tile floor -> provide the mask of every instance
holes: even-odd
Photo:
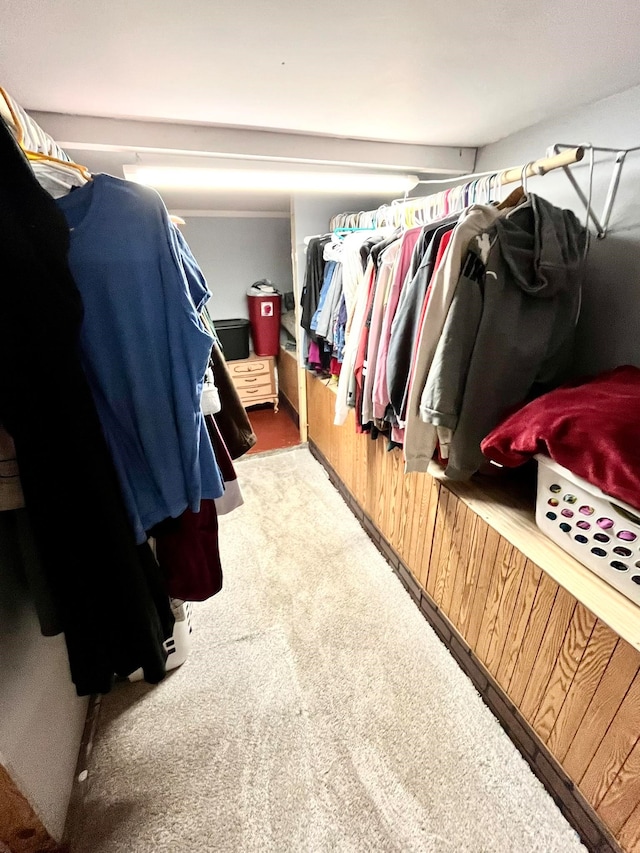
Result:
[[[267,451],[293,447],[300,443],[299,430],[286,410],[281,409],[275,414],[272,405],[252,408],[248,410],[248,415],[257,438],[257,443],[249,452],[250,454],[261,453]]]

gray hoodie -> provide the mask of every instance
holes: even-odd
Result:
[[[441,444],[449,457],[446,476],[460,480],[469,478],[484,462],[479,444],[510,409],[562,382],[571,356],[575,326],[578,318],[587,231],[570,210],[562,210],[533,194],[505,218],[498,219],[490,229],[472,240],[421,399],[420,411],[422,419],[437,426]]]

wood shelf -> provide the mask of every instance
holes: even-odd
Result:
[[[640,650],[640,607],[583,565],[542,533],[535,523],[534,496],[520,481],[508,482],[476,477],[472,482],[458,482],[447,479],[437,463],[431,462],[428,473],[454,494],[468,507],[614,631],[635,648]]]

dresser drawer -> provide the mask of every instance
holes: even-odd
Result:
[[[244,388],[239,391],[240,399],[244,406],[251,405],[255,403],[266,402],[272,402],[275,397],[270,385],[253,388]]]
[[[231,362],[229,365],[231,373],[234,379],[243,376],[261,374],[261,373],[269,375],[270,367],[268,360],[256,360],[258,359],[239,362]]]
[[[233,382],[237,390],[241,391],[246,388],[248,389],[260,386],[265,386],[272,387],[272,381],[270,372],[268,372],[256,375],[235,375],[233,378]]]

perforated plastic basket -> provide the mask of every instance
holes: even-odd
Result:
[[[640,511],[608,495],[547,457],[538,454],[538,482],[536,508],[536,523],[545,534],[588,568],[640,606]]]

